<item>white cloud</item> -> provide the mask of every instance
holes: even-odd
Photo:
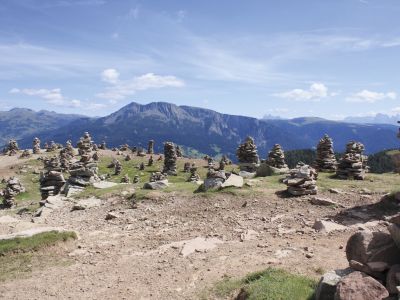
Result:
[[[81,101],[76,99],[69,99],[63,96],[60,88],[52,89],[22,89],[14,88],[9,91],[9,93],[14,94],[21,94],[29,96],[35,96],[40,98],[46,101],[47,103],[58,106],[72,107],[76,108],[81,106]]]
[[[308,90],[300,89],[293,89],[293,90],[281,93],[275,94],[274,95],[278,97],[294,100],[301,101],[318,101],[323,98],[325,98],[335,94],[329,94],[328,92],[328,88],[322,83],[313,83]]]
[[[118,71],[114,69],[105,69],[101,74],[102,80],[108,83],[114,84],[118,82],[119,76],[120,75]]]
[[[178,22],[182,22],[185,18],[187,13],[186,12],[185,10],[179,10],[177,13],[177,20]]]
[[[374,103],[378,101],[387,99],[391,100],[395,100],[397,98],[397,94],[394,92],[380,93],[382,92],[375,92],[367,90],[363,90],[359,92],[354,94],[353,94],[345,99],[349,102],[357,102]]]
[[[107,69],[102,72],[102,80],[110,84],[110,85],[104,92],[97,94],[98,97],[107,99],[113,102],[117,100],[123,99],[129,96],[134,94],[138,91],[151,89],[155,89],[167,87],[175,87],[177,88],[185,86],[184,81],[174,76],[169,75],[165,76],[157,75],[153,73],[149,73],[139,76],[133,78],[128,80],[119,80],[119,73],[114,69]]]

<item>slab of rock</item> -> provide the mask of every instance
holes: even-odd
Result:
[[[251,179],[255,177],[256,175],[256,173],[244,171],[240,171],[239,173],[239,177],[240,176],[247,179]]]
[[[346,256],[349,262],[353,260],[365,265],[371,262],[384,262],[390,265],[396,264],[400,264],[400,251],[389,234],[382,232],[373,232],[366,230],[368,231],[361,231],[356,233],[351,236],[347,243],[346,250]]]
[[[59,232],[63,232],[66,230],[58,227],[35,227],[30,229],[15,233],[3,235],[0,235],[0,240],[7,240],[17,238],[24,238],[31,237],[38,234],[46,232],[50,232],[54,231]]]
[[[161,190],[167,188],[169,185],[169,183],[167,179],[164,180],[152,182],[149,182],[145,183],[143,188],[146,189],[157,190]]]
[[[353,270],[349,268],[348,269],[340,270],[336,270],[325,273],[321,278],[318,284],[315,295],[315,300],[333,300],[336,292],[336,289],[337,285],[343,277],[353,272]]]
[[[116,183],[107,181],[98,181],[100,182],[95,182],[93,183],[93,187],[99,189],[104,189],[113,187],[119,184]]]
[[[368,299],[381,300],[389,296],[389,294],[385,287],[379,282],[373,278],[363,273],[356,271],[346,276],[338,283],[336,292],[335,296],[335,300],[364,300]]]
[[[101,204],[101,200],[93,197],[91,198],[79,200],[73,207],[72,210],[83,210],[95,207],[99,207]]]
[[[343,231],[348,229],[347,227],[340,224],[335,223],[330,221],[320,220],[316,220],[312,228],[316,230],[317,231],[327,233],[334,231]]]
[[[224,179],[220,178],[205,178],[203,186],[205,191],[210,190],[216,190],[221,188],[223,183],[224,183]]]
[[[221,186],[221,188],[233,187],[237,187],[239,188],[243,187],[244,182],[243,177],[233,174],[231,174],[228,178]]]
[[[328,206],[337,206],[338,204],[338,203],[328,198],[314,197],[313,196],[310,200],[311,203],[315,205]]]
[[[393,240],[397,246],[398,247],[400,247],[400,225],[394,224],[390,224],[388,227],[388,229]]]
[[[386,287],[390,294],[398,294],[397,286],[400,286],[400,265],[393,265],[387,274],[386,279]]]

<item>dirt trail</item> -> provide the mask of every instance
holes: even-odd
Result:
[[[242,198],[236,195],[216,194],[211,198],[198,195],[188,196],[171,193],[167,194],[153,193],[151,199],[145,200],[135,209],[130,209],[129,204],[115,198],[103,201],[101,206],[71,213],[72,203],[56,211],[45,220],[44,225],[56,226],[77,231],[80,237],[75,248],[69,255],[73,262],[70,266],[50,268],[36,271],[28,278],[0,283],[0,299],[199,299],[203,292],[225,276],[237,277],[272,266],[315,277],[321,276],[316,271],[346,267],[347,263],[343,249],[349,236],[357,229],[358,224],[343,232],[335,232],[328,234],[316,233],[311,227],[316,219],[329,216],[334,219],[342,210],[342,217],[356,223],[376,220],[367,206],[357,209],[364,214],[362,220],[350,210],[311,205],[306,198],[282,199],[267,189],[265,195],[252,198]],[[347,207],[376,202],[381,195],[371,196],[367,201],[358,194],[344,195],[325,194],[320,196],[330,197]],[[185,256],[181,254],[184,243],[178,243],[200,237],[213,239],[209,250],[198,246],[196,251]],[[111,210],[118,218],[106,221],[105,217]],[[374,226],[383,228],[384,224],[376,222]],[[312,258],[305,258],[311,253]]]

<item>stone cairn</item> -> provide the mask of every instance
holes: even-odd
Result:
[[[57,151],[58,147],[56,143],[53,140],[52,142],[51,140],[50,145],[47,146],[46,151],[47,152],[52,152]]]
[[[51,157],[53,158],[48,158],[43,161],[45,171],[40,174],[40,186],[41,196],[43,200],[47,199],[50,196],[58,195],[62,189],[66,182],[62,173],[62,168],[58,157]]]
[[[98,152],[95,152],[92,156],[93,160],[97,162],[98,162],[100,158],[99,159],[99,155]]]
[[[337,168],[337,163],[333,148],[333,142],[331,138],[326,134],[325,134],[323,138],[318,142],[317,148],[316,169],[320,172],[335,172]]]
[[[71,141],[69,139],[66,143],[66,145],[64,149],[65,149],[64,151],[70,158],[71,160],[74,157],[75,153],[74,154],[74,149]]]
[[[351,141],[347,144],[345,153],[341,159],[340,159],[336,173],[337,177],[341,179],[347,179],[351,178],[357,180],[364,180],[366,171],[368,170],[367,163],[368,157],[363,155],[365,148],[363,144],[358,142]]]
[[[139,165],[139,170],[143,171],[144,169],[145,171],[145,166],[144,162],[141,162],[140,167]]]
[[[29,158],[31,155],[30,151],[27,149],[25,149],[20,156],[20,158]]]
[[[33,150],[33,154],[40,154],[41,150],[41,146],[40,143],[41,143],[39,138],[35,137],[33,141],[32,150]]]
[[[122,164],[118,161],[120,160],[116,160],[116,161],[114,169],[114,175],[120,175],[122,171]]]
[[[125,145],[120,146],[119,150],[122,151],[128,151],[130,148],[128,144],[123,144]]]
[[[131,149],[132,154],[135,154],[137,151],[137,147],[135,146],[134,145]]]
[[[121,178],[121,183],[123,183],[130,184],[131,182],[131,181],[128,175],[127,174],[125,175]]]
[[[185,162],[184,164],[184,168],[183,172],[188,173],[190,172],[191,166],[190,162]]]
[[[221,171],[225,170],[226,164],[226,160],[225,162],[224,158],[221,158],[220,162],[219,163],[219,170]]]
[[[104,141],[99,145],[99,149],[104,150],[106,150],[107,149],[106,144],[106,142]]]
[[[93,154],[92,147],[93,143],[90,134],[87,132],[85,132],[83,137],[79,141],[77,145],[78,147],[78,152],[82,158],[80,160],[75,162],[71,165],[69,170],[70,176],[68,180],[68,186],[66,190],[66,195],[71,187],[77,190],[82,190],[84,187],[92,185],[95,182],[100,180],[98,174],[98,167],[97,163],[93,158]]]
[[[195,164],[193,163],[190,168],[190,176],[187,181],[190,182],[197,182],[201,180],[200,176],[197,172],[197,168]]]
[[[164,145],[164,154],[165,158],[164,163],[163,173],[170,175],[177,175],[177,166],[176,168],[177,156],[175,146],[172,142],[166,142]]]
[[[208,164],[208,168],[210,169],[214,169],[215,165],[214,159],[211,157],[209,157],[207,162]]]
[[[389,234],[385,231],[375,231],[365,230],[354,233],[347,242],[346,249],[346,256],[349,263],[349,268],[341,270],[331,271],[323,275],[318,285],[316,292],[316,300],[329,299],[336,299],[340,300],[349,299],[398,299],[400,292],[400,257],[399,253],[400,249],[400,215],[396,214],[388,219],[389,224],[388,228]],[[387,298],[390,294],[393,298]]]
[[[289,171],[289,175],[282,181],[287,185],[287,192],[291,195],[295,196],[310,195],[316,195],[318,190],[316,184],[317,177],[317,173],[315,169],[310,166],[300,162],[296,167],[296,168]]]
[[[135,175],[133,181],[133,183],[139,183],[140,182],[140,178],[139,175]]]
[[[244,143],[239,146],[236,153],[239,163],[240,170],[243,171],[252,173],[256,172],[256,170],[259,165],[259,158],[256,145],[255,144],[254,139],[251,137],[247,137]]]
[[[94,151],[98,151],[99,149],[98,145],[94,143],[92,147],[93,152]]]
[[[129,154],[128,153],[125,157],[125,161],[131,161],[132,159],[131,155]]]
[[[19,151],[19,147],[17,141],[13,139],[10,139],[7,146],[4,148],[3,153],[6,155],[12,156],[17,155],[18,151]]]
[[[18,178],[14,177],[11,177],[6,183],[6,188],[2,191],[3,199],[3,206],[7,208],[10,208],[15,205],[15,196],[16,196],[21,193],[25,192],[25,188],[22,185]]]
[[[145,157],[146,155],[146,154],[143,148],[139,148],[137,151],[137,156],[141,157]]]
[[[154,154],[154,140],[150,140],[148,143],[147,155],[148,154]]]
[[[285,157],[284,152],[282,148],[279,144],[275,144],[271,151],[269,152],[268,157],[266,163],[270,166],[274,168],[281,169],[287,169],[288,167],[286,163],[285,162]]]
[[[148,164],[146,165],[151,166],[154,164],[154,160],[152,155],[149,157]]]
[[[167,176],[164,174],[160,172],[153,172],[150,177],[150,182],[155,182],[167,180]]]
[[[176,148],[176,156],[179,157],[183,157],[183,153],[179,145],[177,145]]]

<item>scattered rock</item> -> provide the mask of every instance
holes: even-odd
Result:
[[[315,205],[330,206],[337,206],[338,204],[338,203],[328,198],[314,197],[313,196],[310,200],[311,203]]]
[[[344,277],[354,271],[350,269],[345,269],[343,270],[337,270],[328,272],[323,275],[320,280],[317,287],[315,295],[315,300],[333,300],[336,292],[336,289],[337,285],[343,276]]]
[[[344,231],[348,229],[347,227],[330,221],[320,220],[316,220],[312,228],[316,230],[317,231],[327,233],[334,231]]]

